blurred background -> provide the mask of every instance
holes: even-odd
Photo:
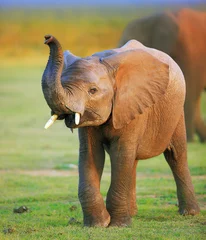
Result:
[[[77,131],[72,135],[61,120],[46,132],[43,128],[45,123],[50,116],[50,111],[43,97],[41,86],[41,78],[49,56],[49,47],[43,44],[45,34],[52,34],[60,41],[64,50],[68,49],[75,54],[83,57],[105,49],[110,49],[116,47],[124,28],[131,20],[135,19],[168,9],[177,9],[183,7],[187,7],[204,10],[206,7],[203,0],[155,0],[151,1],[147,0],[108,0],[100,1],[90,0],[86,1],[80,0],[43,0],[32,0],[28,1],[24,0],[0,0],[0,7],[0,100],[1,117],[0,120],[1,127],[0,138],[0,169],[40,169],[44,168],[61,169],[67,168],[67,164],[77,164],[78,146]]]
[[[36,63],[46,63],[44,56],[48,58],[48,50],[43,43],[45,34],[52,34],[60,40],[64,49],[69,49],[77,55],[85,56],[104,49],[109,49],[116,46],[119,40],[123,30],[129,21],[167,9],[177,9],[183,7],[189,7],[203,9],[205,0],[142,0],[99,0],[101,1],[90,0],[86,1],[82,0],[43,0],[32,0],[28,1],[22,0],[1,0],[0,5],[0,53],[4,60],[15,63],[17,59],[32,65]]]

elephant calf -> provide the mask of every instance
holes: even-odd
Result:
[[[195,132],[198,135],[201,142],[206,142],[206,126],[201,115],[201,95],[206,87],[206,13],[189,9],[182,9],[178,11],[168,11],[132,21],[126,27],[119,42],[119,46],[123,45],[128,41],[132,39],[136,39],[148,47],[158,49],[168,54],[177,62],[184,74],[186,83],[186,97],[184,109],[185,109],[185,116],[187,135],[188,141],[193,141]]]
[[[199,211],[187,163],[186,138],[183,107],[185,96],[185,83],[183,75],[177,64],[166,54],[157,50],[148,48],[137,41],[130,41],[121,48],[104,51],[85,58],[76,57],[68,51],[63,54],[62,47],[56,38],[50,35],[45,35],[45,43],[50,47],[50,56],[42,78],[42,87],[45,98],[52,112],[52,116],[44,128],[48,128],[56,119],[60,120],[64,119],[68,128],[79,128],[79,139],[80,143],[79,158],[79,198],[83,212],[85,226],[126,226],[130,224],[132,216],[137,213],[136,198],[136,167],[138,160],[150,158],[163,153],[173,173],[177,187],[177,195],[179,203],[179,213],[185,215],[196,215]],[[106,207],[100,192],[100,182],[103,170],[105,158],[105,149],[111,158],[111,184],[107,194]]]

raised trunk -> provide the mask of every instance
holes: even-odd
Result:
[[[46,100],[51,109],[54,110],[57,105],[58,107],[64,103],[63,99],[67,96],[66,95],[64,89],[62,86],[61,81],[61,75],[63,67],[63,53],[62,48],[60,44],[56,38],[50,35],[46,35],[45,38],[45,44],[49,45],[50,50],[50,54],[48,62],[42,77],[42,89]]]

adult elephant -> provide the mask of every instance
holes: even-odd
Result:
[[[206,13],[188,9],[183,9],[175,12],[170,11],[158,14],[148,17],[132,21],[127,25],[119,42],[119,46],[124,45],[129,39],[135,39],[141,42],[146,46],[158,49],[170,55],[178,64],[184,73],[186,84],[186,99],[184,108],[187,134],[188,141],[193,141],[195,131],[196,132],[201,142],[206,142],[206,126],[201,116],[201,95],[206,87]]]
[[[183,75],[177,64],[166,54],[157,50],[147,48],[137,41],[131,41],[121,48],[100,52],[86,58],[79,58],[67,51],[63,54],[60,43],[52,35],[47,35],[45,42],[50,48],[50,57],[42,78],[42,87],[44,95],[53,115],[45,127],[47,128],[57,119],[64,119],[68,128],[79,128],[80,149],[79,154],[79,197],[84,216],[84,225],[89,226],[126,226],[130,224],[131,218],[137,211],[136,202],[136,166],[138,160],[150,158],[164,152],[166,160],[173,172],[177,187],[177,193],[179,204],[179,213],[185,215],[195,215],[200,211],[196,201],[187,162],[186,139],[184,116],[185,83]],[[105,150],[109,153],[111,161],[111,184],[107,195],[106,206],[100,193],[100,182],[103,170],[105,158]]]

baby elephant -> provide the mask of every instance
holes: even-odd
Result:
[[[120,48],[100,52],[85,58],[76,57],[68,51],[63,53],[61,45],[56,38],[50,35],[45,35],[45,43],[50,47],[50,56],[42,78],[42,87],[45,98],[52,112],[52,116],[44,128],[48,128],[56,119],[60,120],[64,119],[68,128],[79,128],[79,139],[80,143],[79,158],[79,198],[83,212],[85,226],[128,226],[131,222],[131,217],[137,213],[136,198],[136,167],[138,160],[147,159],[163,153],[173,173],[177,187],[177,195],[179,203],[179,212],[183,215],[194,215],[200,212],[196,200],[187,161],[186,138],[183,106],[185,97],[185,83],[183,75],[177,64],[166,54],[157,50],[148,48],[133,39]],[[105,203],[100,193],[100,182],[103,170],[105,158],[105,149],[111,158],[111,183]]]

